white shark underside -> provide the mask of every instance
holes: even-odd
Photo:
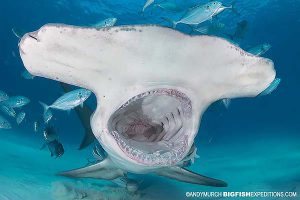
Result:
[[[255,97],[268,87],[275,78],[275,72],[272,61],[249,54],[223,39],[205,36],[189,36],[168,28],[156,26],[124,26],[99,29],[78,27],[56,24],[50,24],[42,27],[39,31],[26,34],[20,42],[20,53],[25,66],[30,73],[92,90],[96,95],[98,104],[97,108],[91,119],[91,126],[94,134],[108,154],[108,158],[104,161],[93,166],[68,172],[61,174],[67,176],[112,179],[123,175],[127,172],[140,173],[156,173],[160,175],[191,183],[215,186],[226,186],[224,182],[202,176],[179,167],[191,148],[198,130],[202,114],[211,103],[220,99],[240,97]]]

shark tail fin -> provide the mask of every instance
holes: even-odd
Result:
[[[73,170],[59,173],[56,175],[63,176],[73,178],[90,178],[99,179],[112,180],[117,178],[122,177],[125,175],[123,170],[116,168],[115,167],[112,162],[109,158],[107,158],[102,161],[96,164],[86,167]]]
[[[43,107],[44,111],[44,113],[46,113],[50,107],[46,104],[40,101],[39,102],[42,107]]]
[[[178,23],[178,22],[175,21],[168,18],[162,17],[162,19],[172,24],[172,28],[175,29]]]
[[[157,175],[166,177],[180,181],[189,183],[203,185],[217,187],[227,187],[227,183],[221,180],[219,180],[207,177],[190,171],[186,169],[175,166],[176,167],[167,168],[163,170],[157,171],[156,172]]]

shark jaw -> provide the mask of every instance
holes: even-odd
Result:
[[[191,100],[183,93],[175,89],[160,88],[145,92],[131,98],[111,115],[107,125],[109,132],[116,141],[120,149],[131,159],[140,164],[148,166],[167,166],[174,165],[183,159],[186,154],[189,150],[188,140],[190,137],[194,137],[195,133],[191,133],[192,111],[192,107]]]

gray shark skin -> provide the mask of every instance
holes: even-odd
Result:
[[[221,187],[228,186],[225,182],[200,175],[178,167],[189,152],[199,128],[202,115],[210,104],[221,99],[243,97],[255,97],[267,88],[272,82],[276,76],[273,61],[252,55],[223,39],[209,36],[190,36],[168,28],[150,25],[120,26],[100,29],[76,27],[60,24],[49,24],[42,27],[38,31],[26,34],[21,40],[19,45],[21,58],[27,70],[32,74],[89,89],[95,93],[97,100],[97,108],[91,119],[91,125],[93,133],[108,155],[107,159],[97,164],[85,168],[59,173],[71,177],[84,177],[104,179],[112,179],[122,176],[127,172],[143,174],[152,173],[189,183]]]

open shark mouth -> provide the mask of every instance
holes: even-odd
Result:
[[[184,157],[188,147],[188,139],[191,134],[188,123],[191,123],[192,107],[190,99],[184,94],[174,89],[156,89],[138,95],[132,98],[124,104],[112,114],[108,122],[108,128],[122,150],[128,157],[142,164],[149,165],[171,165],[179,162]]]

